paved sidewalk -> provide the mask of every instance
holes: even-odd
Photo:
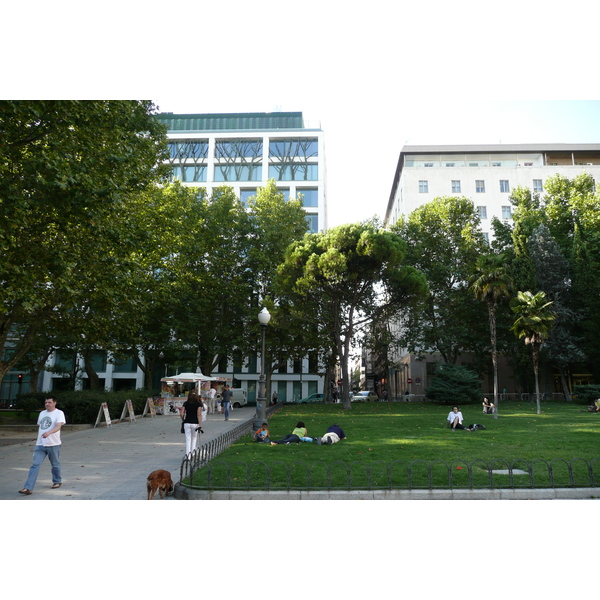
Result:
[[[20,500],[27,503],[36,500],[147,500],[146,479],[149,473],[157,469],[165,469],[171,472],[175,484],[179,479],[179,470],[185,451],[185,436],[180,433],[181,422],[178,416],[138,417],[132,424],[126,421],[106,427],[62,433],[61,464],[63,483],[61,488],[52,491],[50,462],[46,459],[42,465],[32,496],[23,496],[17,493],[24,485],[31,465],[36,436],[35,432],[13,435],[14,444],[0,446],[0,500]],[[209,415],[203,427],[202,441],[208,441],[252,418],[255,413],[255,407],[244,407],[232,410],[230,421],[226,422],[221,414]],[[3,443],[7,443],[8,437],[2,437]]]

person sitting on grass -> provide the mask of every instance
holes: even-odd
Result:
[[[338,442],[342,439],[346,439],[346,436],[344,432],[338,424],[332,424],[327,430],[327,432],[320,438],[316,438],[317,444],[322,445],[330,445]]]
[[[494,404],[490,402],[490,401],[486,396],[482,404],[483,408],[483,414],[493,414],[493,412]]]
[[[287,434],[285,437],[280,440],[271,442],[271,445],[275,445],[282,444],[289,445],[292,443],[300,443],[300,441],[307,441],[312,441],[312,438],[307,438],[307,430],[304,423],[301,420],[296,426],[291,434]],[[304,440],[301,438],[305,438]]]
[[[267,425],[267,423],[263,423],[260,429],[254,432],[253,436],[258,443],[270,443],[270,434]]]
[[[447,418],[448,426],[450,426],[452,430],[460,429],[470,431],[470,429],[462,425],[463,418],[462,414],[459,410],[458,406],[453,406]]]

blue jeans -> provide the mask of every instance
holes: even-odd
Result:
[[[40,468],[47,455],[49,459],[52,469],[52,483],[62,483],[60,463],[60,445],[52,446],[48,446],[36,445],[33,456],[33,462],[26,482],[24,488],[32,491],[35,485]]]
[[[229,402],[224,402],[222,403],[224,412],[225,420],[228,420],[230,415],[230,407],[231,403]]]

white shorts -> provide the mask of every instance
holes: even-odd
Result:
[[[339,435],[334,432],[330,432],[325,434],[322,438],[322,443],[326,444],[329,437],[331,440],[331,444],[336,443],[340,441]]]

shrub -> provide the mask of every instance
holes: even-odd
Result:
[[[482,392],[479,375],[466,367],[444,363],[439,365],[429,387],[426,390],[426,398],[442,404],[461,405],[473,403],[481,401]]]
[[[26,420],[30,420],[32,418],[32,414],[44,409],[44,403],[49,393],[37,393],[33,392],[26,394],[18,394],[15,403],[15,409],[23,411]]]
[[[106,392],[102,390],[86,390],[84,391],[58,391],[39,394],[27,394],[17,398],[17,408],[24,410],[28,407],[31,412],[44,408],[44,399],[51,395],[55,396],[57,400],[57,407],[65,413],[67,423],[76,424],[94,424],[103,401],[107,403],[111,419],[120,419],[126,400],[131,398],[135,414],[142,414],[149,393],[143,390],[111,392]]]
[[[573,400],[578,404],[585,405],[589,405],[593,404],[596,400],[600,398],[600,385],[582,385],[574,386],[573,393]]]

